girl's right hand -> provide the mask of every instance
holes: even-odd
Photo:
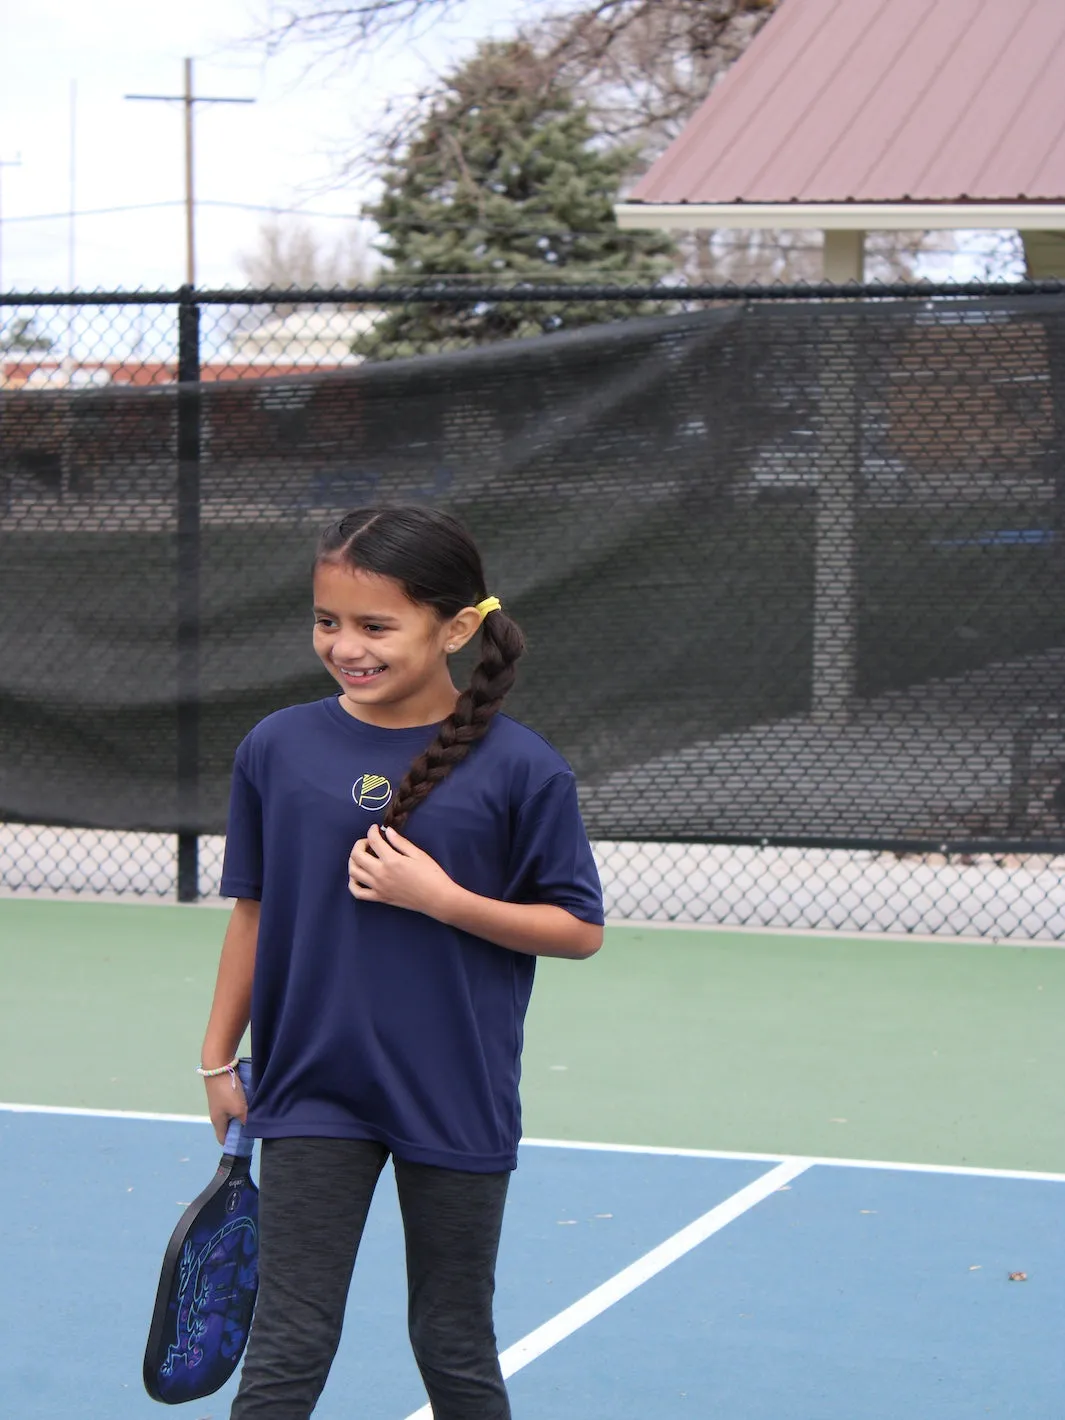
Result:
[[[225,1074],[204,1079],[210,1117],[218,1143],[223,1144],[231,1118],[238,1118],[242,1123],[246,1122],[248,1106],[243,1086],[236,1075]]]

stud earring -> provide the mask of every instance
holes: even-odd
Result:
[[[454,652],[455,648],[454,644],[448,644],[446,648],[448,652]]]

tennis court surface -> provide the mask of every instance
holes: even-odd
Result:
[[[525,1057],[526,1142],[512,1186],[499,1271],[498,1326],[516,1419],[899,1420],[989,1416],[1057,1420],[1065,1413],[1065,1121],[1061,1107],[1065,952],[1043,947],[615,928],[591,963],[541,962]],[[0,965],[3,969],[0,1186],[4,1235],[0,1322],[0,1388],[5,1416],[119,1420],[160,1412],[141,1390],[140,1363],[163,1247],[182,1206],[208,1181],[220,1152],[201,1114],[194,1065],[225,915],[214,909],[0,900]],[[316,1416],[421,1417],[425,1399],[405,1338],[402,1240],[393,1186],[385,1172],[359,1259],[341,1350]],[[222,1420],[233,1386],[180,1413]]]

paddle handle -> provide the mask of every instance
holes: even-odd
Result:
[[[240,1119],[232,1118],[227,1129],[223,1147],[224,1154],[240,1158],[251,1158],[255,1139],[244,1134]],[[251,1059],[242,1057],[237,1064],[237,1074],[247,1095],[251,1091]]]

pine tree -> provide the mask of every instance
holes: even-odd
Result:
[[[390,284],[419,284],[475,278],[482,284],[587,282],[615,286],[650,283],[671,269],[671,240],[663,233],[619,230],[612,210],[622,180],[636,157],[632,148],[606,148],[598,141],[586,111],[527,43],[483,43],[473,57],[446,80],[405,144],[386,164],[382,197],[368,211],[384,235],[380,250],[392,268],[383,278]],[[635,301],[577,302],[561,304],[534,302],[417,303],[389,310],[355,348],[366,356],[385,358],[584,325],[639,312]]]

